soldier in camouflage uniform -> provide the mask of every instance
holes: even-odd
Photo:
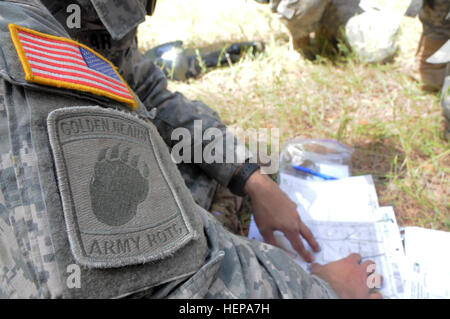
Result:
[[[167,81],[162,71],[140,53],[138,49],[136,34],[138,24],[144,21],[146,13],[152,13],[155,1],[136,0],[129,2],[118,2],[113,5],[108,1],[102,0],[57,1],[43,0],[41,1],[66,30],[71,38],[94,49],[116,65],[121,75],[136,94],[149,112],[149,117],[170,150],[176,142],[170,137],[176,128],[187,128],[194,138],[196,120],[202,121],[201,134],[210,128],[220,129],[223,135],[227,132],[217,113],[200,101],[190,101],[180,94],[170,92],[166,89]],[[225,144],[223,151],[224,157],[223,163],[182,163],[178,165],[182,175],[196,202],[207,210],[212,210],[213,214],[234,232],[240,233],[240,224],[235,213],[238,202],[235,195],[243,196],[248,194],[251,200],[255,220],[265,240],[271,244],[276,244],[272,231],[279,230],[285,233],[299,254],[307,260],[312,260],[312,256],[304,247],[298,235],[302,235],[316,252],[320,249],[308,228],[303,224],[298,216],[295,205],[276,185],[269,177],[263,175],[257,171],[252,175],[254,191],[245,191],[241,174],[255,167],[248,163],[226,163],[225,157],[228,152],[238,154],[239,144],[235,138],[232,145]],[[67,7],[74,3],[78,3],[81,10],[81,21],[80,26],[70,28],[67,23],[68,16]],[[197,140],[191,143],[191,155],[195,152]],[[203,146],[214,144],[214,141],[201,141]],[[217,193],[218,183],[222,192]],[[212,206],[212,199],[219,200]],[[224,135],[221,140],[226,141],[227,139]]]
[[[148,96],[140,92],[131,75],[125,72],[124,77],[137,88],[135,93],[104,58],[90,48],[72,40],[64,26],[38,1],[0,1],[0,186],[0,298],[98,298],[121,297],[186,298],[287,298],[380,297],[369,293],[366,283],[368,262],[361,264],[361,257],[357,255],[323,266],[312,264],[313,275],[308,275],[280,249],[231,234],[214,218],[195,202],[172,160],[163,134],[159,133],[155,124],[169,125],[171,116],[184,116],[180,114],[166,114],[158,123],[152,107],[168,101],[195,108],[195,104],[186,103],[181,95],[175,95],[165,90],[164,77],[154,70],[141,79],[154,87],[162,86],[161,91],[151,91]],[[74,75],[68,76],[68,70],[74,70],[72,61],[81,56],[89,73],[96,69],[97,79],[82,86],[72,81]],[[125,99],[98,88],[106,75],[127,89]],[[125,16],[134,9],[143,10],[145,2],[131,8],[132,0],[126,3],[112,2],[102,13],[112,9],[111,5],[123,6]],[[126,37],[127,30],[123,28],[131,19],[120,20],[121,33],[112,35]],[[258,177],[247,181],[263,187],[267,186]],[[55,66],[52,72],[44,73],[51,65]],[[217,178],[226,179],[222,170]],[[105,25],[112,22],[103,16]],[[249,193],[255,190],[246,184]],[[91,1],[99,6],[103,1]],[[121,53],[128,55],[131,49]]]
[[[203,131],[210,127],[215,127],[225,131],[225,126],[221,121],[217,113],[204,104],[198,101],[187,101],[181,94],[173,94],[165,90],[167,83],[163,75],[149,59],[142,56],[138,49],[136,33],[136,28],[139,23],[143,22],[147,11],[154,10],[151,6],[151,0],[145,8],[124,2],[118,3],[116,11],[102,1],[89,2],[89,0],[69,1],[42,1],[53,15],[64,26],[68,15],[66,11],[67,6],[73,3],[78,3],[81,8],[81,14],[82,22],[79,28],[66,28],[72,39],[87,45],[106,57],[118,67],[120,73],[146,106],[152,112],[153,122],[170,149],[174,143],[171,139],[171,132],[178,127],[188,128],[192,133],[194,120],[202,120]],[[180,163],[179,168],[186,183],[198,204],[207,210],[210,208],[219,183],[223,185],[227,185],[238,165],[203,166]],[[102,13],[99,18],[97,11]]]
[[[362,12],[359,6],[359,0],[271,0],[270,5],[273,12],[278,14],[290,33],[291,45],[293,49],[302,52],[306,57],[310,58],[314,57],[310,47],[310,34],[316,31],[316,37],[322,37],[332,42],[341,36],[342,28],[351,17]]]
[[[447,42],[450,37],[450,2],[445,0],[428,0],[424,2],[419,15],[423,28],[422,36],[419,45],[418,53],[419,63],[419,69],[423,83],[431,89],[441,89],[444,80],[446,63],[436,64],[427,63],[426,60]]]
[[[448,46],[444,48],[444,44],[450,39],[450,2],[445,0],[425,0],[419,16],[423,26],[423,31],[418,50],[418,68],[422,81],[425,85],[424,89],[431,90],[438,90],[442,88],[441,97],[441,104],[443,108],[443,114],[445,119],[446,125],[444,134],[446,139],[450,139],[450,113],[449,88],[450,84],[449,61],[450,54]],[[440,49],[443,50],[441,54],[436,54],[436,58],[430,64],[427,60]]]
[[[137,25],[143,21],[146,13],[152,13],[155,5],[150,1],[141,8],[132,4],[118,3],[116,11],[103,1],[92,1],[87,0],[71,1],[56,1],[42,0],[44,4],[61,24],[65,25],[68,14],[66,8],[73,3],[78,3],[81,8],[82,23],[79,28],[66,28],[72,38],[91,47],[111,61],[117,66],[121,74],[130,86],[138,95],[146,107],[151,110],[154,124],[170,149],[175,142],[170,138],[174,128],[183,127],[189,129],[192,134],[194,121],[201,120],[203,132],[210,127],[218,128],[225,132],[226,130],[217,113],[200,101],[189,101],[179,94],[173,94],[164,90],[167,85],[166,80],[152,61],[139,52],[137,43],[136,30]],[[212,210],[214,214],[227,228],[233,232],[241,234],[241,226],[237,214],[240,206],[235,204],[243,200],[231,192],[227,188],[233,174],[237,170],[238,164],[218,165],[196,165],[181,163],[178,166],[184,179],[196,202],[208,211]]]

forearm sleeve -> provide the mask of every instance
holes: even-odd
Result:
[[[184,128],[189,131],[191,138],[191,146],[192,161],[195,161],[207,175],[216,180],[222,185],[227,186],[235,171],[247,157],[242,151],[245,149],[231,133],[227,129],[225,125],[220,119],[217,113],[200,101],[191,101],[178,92],[174,93],[167,90],[167,81],[162,71],[151,62],[143,60],[141,63],[145,63],[146,75],[135,90],[147,108],[154,117],[153,121],[167,145],[171,148],[176,144],[178,140],[172,140],[172,134],[175,129],[180,128]],[[198,162],[198,157],[194,160],[194,155],[199,149],[203,151],[207,146],[210,149],[216,145],[215,149],[221,152],[219,160],[216,162],[209,163],[203,159]],[[202,136],[208,128],[217,128],[222,136],[209,139],[194,140],[194,137]],[[201,134],[197,131],[201,124]],[[201,148],[198,146],[201,142]],[[139,64],[135,67],[139,68]]]

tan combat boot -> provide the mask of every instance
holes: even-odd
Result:
[[[437,91],[441,89],[444,81],[446,64],[432,64],[425,61],[445,44],[448,39],[434,39],[427,36],[422,35],[417,52],[417,66],[421,81],[424,85],[422,89],[430,91]]]

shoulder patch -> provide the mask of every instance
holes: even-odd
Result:
[[[87,92],[107,97],[114,100],[128,104],[132,109],[136,109],[137,102],[130,88],[117,71],[113,64],[96,52],[81,43],[65,38],[42,33],[13,24],[9,24],[10,34],[24,71],[26,81],[62,88]]]
[[[161,159],[160,151],[155,143],[155,131],[145,122],[137,118],[118,111],[96,107],[74,107],[58,109],[50,113],[47,121],[50,143],[52,148],[67,231],[72,253],[79,264],[91,267],[109,268],[156,261],[172,255],[194,238],[196,234],[187,218],[185,208],[180,199],[176,187],[168,177],[165,164]]]

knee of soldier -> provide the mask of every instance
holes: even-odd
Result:
[[[322,16],[324,11],[326,7],[330,2],[330,0],[311,0],[307,1],[297,0],[273,0],[271,6],[272,11],[279,14],[283,19],[290,20],[302,20],[306,21],[314,19],[318,22]]]

